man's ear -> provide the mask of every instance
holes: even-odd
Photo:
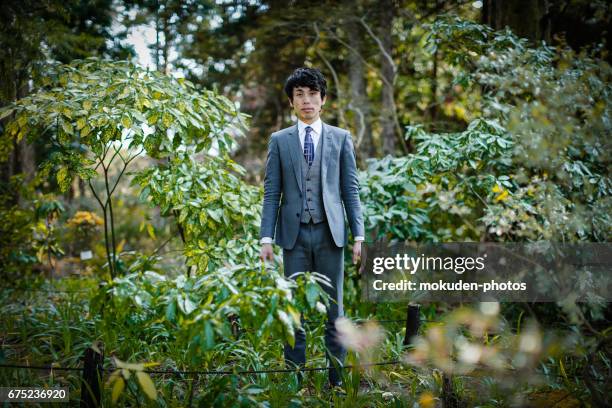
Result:
[[[293,108],[293,106],[292,99],[290,98],[288,98],[290,106]]]
[[[324,105],[326,101],[327,95],[323,97],[322,100],[322,107]]]

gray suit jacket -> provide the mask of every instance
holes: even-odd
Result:
[[[276,244],[286,249],[293,249],[299,230],[303,202],[302,171],[301,161],[303,154],[296,124],[272,134],[269,141],[264,186],[264,198],[260,233],[260,237],[273,237]],[[348,233],[345,222],[343,204],[353,236],[365,236],[364,224],[359,195],[359,187],[354,149],[350,133],[346,130],[323,123],[320,141],[322,158],[321,168],[322,193],[326,216],[335,244],[340,248],[348,243]]]

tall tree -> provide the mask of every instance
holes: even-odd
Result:
[[[550,1],[546,0],[485,0],[483,6],[482,21],[495,29],[502,29],[507,25],[520,37],[528,38],[535,41],[544,40],[550,43],[550,17],[549,10],[551,6]]]
[[[379,28],[379,38],[377,41],[379,47],[382,84],[380,119],[382,146],[382,151],[383,155],[389,154],[394,155],[396,148],[396,140],[399,135],[396,131],[394,89],[395,91],[395,80],[397,72],[395,63],[393,59],[393,50],[394,48],[392,31],[393,27],[393,23],[396,13],[396,5],[394,0],[382,0],[380,3],[378,28]]]
[[[131,51],[120,43],[123,34],[112,33],[110,29],[113,15],[112,0],[47,0],[43,1],[29,0],[5,0],[0,5],[0,18],[3,22],[0,28],[0,107],[30,94],[30,81],[45,61],[54,60],[65,62],[94,55],[106,55],[112,57],[125,57],[131,55]],[[36,145],[29,144],[23,138],[20,142],[16,142],[10,158],[2,167],[0,182],[6,183],[11,176],[23,172],[27,179],[31,179],[37,164]]]
[[[516,35],[538,42],[543,40],[550,44],[557,38],[563,37],[566,42],[577,51],[582,47],[602,43],[610,44],[612,40],[612,32],[609,28],[612,22],[612,4],[608,2],[596,2],[585,0],[563,0],[559,1],[541,0],[484,0],[482,10],[481,21],[495,29],[502,29],[507,25]],[[607,61],[612,61],[612,55],[606,54]]]
[[[361,156],[372,157],[377,156],[376,147],[373,140],[371,118],[371,105],[367,94],[366,71],[366,65],[364,59],[364,47],[363,30],[357,17],[347,18],[347,20],[345,28],[350,49],[347,56],[348,74],[351,100],[349,104],[349,109],[354,112],[353,128],[355,129],[356,135],[355,147],[364,154]]]

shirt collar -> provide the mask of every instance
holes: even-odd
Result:
[[[305,134],[305,128],[308,126],[312,127],[314,132],[318,135],[320,136],[321,135],[322,127],[322,122],[320,118],[318,118],[315,122],[309,125],[305,123],[298,119],[298,130],[300,134]]]

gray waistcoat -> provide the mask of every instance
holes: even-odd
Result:
[[[315,152],[315,156],[310,168],[303,154],[301,162],[302,168],[302,184],[304,188],[303,201],[303,209],[300,221],[308,224],[312,218],[313,223],[320,223],[326,219],[322,197],[321,178],[320,172],[321,170],[321,150],[323,140],[321,136],[317,145]]]

